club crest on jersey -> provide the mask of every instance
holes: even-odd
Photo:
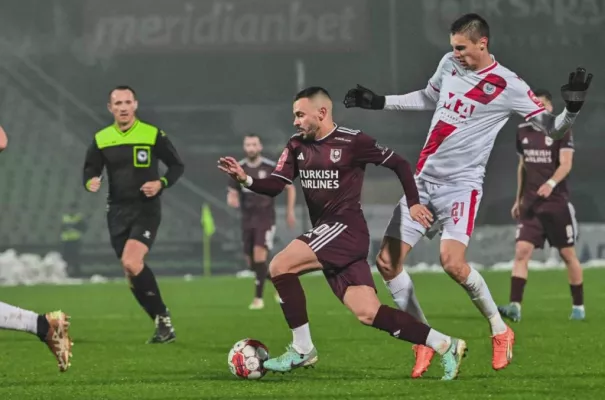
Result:
[[[261,179],[265,179],[267,176],[267,172],[264,170],[260,170],[258,173],[258,178]]]
[[[493,84],[489,83],[485,83],[483,87],[483,90],[486,95],[491,95],[496,91],[496,87]]]
[[[334,163],[340,161],[342,154],[342,149],[331,149],[330,152],[330,160]]]
[[[553,139],[551,137],[545,136],[545,145],[547,146],[551,146],[553,143]]]

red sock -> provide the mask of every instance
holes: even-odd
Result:
[[[429,333],[432,328],[420,322],[406,312],[382,305],[379,309],[376,315],[372,326],[376,328],[387,332],[398,339],[407,341],[416,344],[425,344]]]
[[[291,273],[287,273],[271,278],[271,279],[281,300],[280,304],[285,317],[290,329],[294,329],[308,323],[308,317],[306,307],[306,298],[298,275]]]
[[[521,303],[523,298],[525,284],[526,284],[527,280],[523,278],[512,276],[511,279],[510,302],[514,302]]]

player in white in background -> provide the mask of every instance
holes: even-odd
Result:
[[[67,315],[60,311],[51,312],[45,315],[38,314],[32,311],[22,309],[0,301],[0,329],[7,330],[14,330],[28,332],[38,336],[41,341],[45,342],[57,360],[59,369],[62,373],[70,367],[71,348],[72,344],[68,331],[69,324]],[[7,135],[1,126],[0,128],[0,152],[6,149],[8,142]]]
[[[466,14],[451,24],[450,41],[453,51],[443,57],[425,89],[403,95],[380,96],[361,86],[349,90],[344,100],[345,107],[393,110],[435,110],[426,142],[420,154],[416,169],[416,179],[421,201],[435,210],[437,223],[442,229],[440,257],[444,270],[466,290],[476,306],[489,322],[491,327],[493,351],[492,366],[496,371],[505,368],[511,361],[515,333],[504,323],[483,277],[466,262],[465,254],[482,194],[482,186],[486,164],[497,134],[513,113],[517,113],[553,139],[560,139],[571,126],[581,108],[592,77],[582,68],[571,74],[568,83],[561,88],[567,108],[557,116],[548,113],[524,81],[514,73],[498,63],[489,52],[489,26],[483,18],[476,14]],[[410,276],[402,269],[405,257],[428,230],[410,218],[406,200],[402,197],[388,226],[376,263],[397,306],[426,323],[426,319],[418,303]],[[415,346],[416,364],[412,372],[412,377],[420,377],[428,368],[434,352],[424,346]]]

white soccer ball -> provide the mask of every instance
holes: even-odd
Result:
[[[269,353],[267,347],[261,342],[257,340],[247,338],[239,341],[233,346],[228,355],[228,362],[229,368],[232,374],[240,378],[253,380],[262,378],[267,372],[264,368],[263,364],[269,357]]]

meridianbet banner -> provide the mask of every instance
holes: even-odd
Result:
[[[88,0],[83,9],[84,27],[89,46],[113,53],[132,52],[136,53],[222,51],[285,51],[294,52],[303,50],[324,51],[353,51],[362,49],[368,41],[367,0],[216,0],[212,1],[172,0],[110,0],[104,1]]]

